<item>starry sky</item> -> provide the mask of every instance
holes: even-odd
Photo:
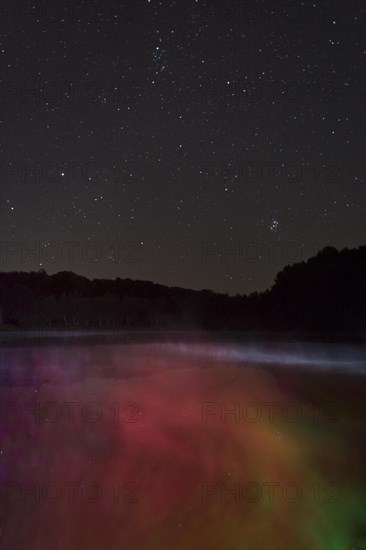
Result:
[[[289,263],[306,259],[328,244],[341,248],[365,244],[364,139],[365,109],[364,105],[365,9],[364,1],[328,2],[146,0],[122,1],[1,1],[1,184],[1,270],[71,270],[88,277],[139,279],[196,289],[206,288],[231,294],[261,291],[272,286],[276,273]]]

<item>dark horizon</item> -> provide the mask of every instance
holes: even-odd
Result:
[[[60,273],[71,273],[80,277],[84,277],[90,281],[97,280],[115,281],[117,279],[125,280],[126,279],[136,282],[146,282],[154,285],[187,290],[191,290],[195,292],[208,291],[216,294],[225,295],[231,297],[238,296],[249,296],[252,294],[262,294],[268,292],[274,286],[277,275],[289,266],[300,263],[304,263],[320,254],[326,249],[330,248],[335,250],[339,253],[344,250],[348,250],[352,251],[362,249],[366,246],[362,244],[356,247],[344,247],[341,249],[328,245],[317,251],[318,252],[305,258],[283,264],[276,272],[270,285],[262,289],[255,289],[248,292],[226,292],[217,290],[213,288],[203,287],[198,288],[190,287],[147,279],[141,279],[129,277],[123,273],[117,274],[113,277],[92,276],[73,269],[54,269],[56,270],[47,269],[42,263],[38,268],[26,270],[22,269],[0,269],[0,273],[31,273],[44,272],[49,276],[56,275]],[[272,255],[272,263],[274,263]]]
[[[327,247],[307,261],[286,266],[276,277],[273,286],[265,292],[231,296],[204,289],[200,291],[154,284],[150,281],[123,279],[89,279],[69,271],[62,271],[49,276],[44,269],[34,272],[0,272],[0,324],[21,328],[50,327],[79,328],[120,328],[124,327],[145,328],[178,328],[241,330],[286,331],[297,330],[324,333],[362,334],[366,329],[366,315],[363,309],[366,286],[364,275],[366,268],[366,246],[355,249],[344,249],[338,252],[335,248]]]

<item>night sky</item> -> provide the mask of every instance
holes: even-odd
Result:
[[[359,246],[365,242],[364,141],[364,112],[365,2],[250,2],[152,1],[1,2],[1,124],[2,128],[1,201],[1,270],[46,270],[49,274],[66,269],[89,277],[139,279],[196,289],[206,288],[232,294],[264,290],[272,285],[277,272],[289,263],[306,259],[330,243],[338,248]]]

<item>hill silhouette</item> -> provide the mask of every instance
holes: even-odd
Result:
[[[207,290],[196,291],[177,287],[169,287],[146,281],[126,279],[88,279],[67,270],[49,276],[43,269],[37,272],[0,272],[0,324],[24,329],[31,328],[67,328],[92,329],[154,328],[175,329],[286,331],[359,333],[366,330],[365,298],[366,294],[366,245],[355,249],[338,250],[329,246],[306,261],[287,266],[277,274],[273,286],[264,293],[230,296]]]

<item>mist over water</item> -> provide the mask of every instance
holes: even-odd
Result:
[[[3,514],[1,535],[5,549],[20,550],[73,549],[77,550],[166,549],[248,550],[293,548],[320,549],[366,548],[363,486],[365,449],[364,432],[364,351],[360,346],[339,344],[285,343],[154,342],[121,344],[76,341],[70,345],[59,342],[4,346],[0,351],[1,400],[0,431],[1,494]]]
[[[156,346],[168,351],[192,356],[209,357],[213,360],[230,362],[237,361],[243,361],[243,367],[247,363],[254,363],[274,365],[291,365],[296,366],[305,365],[320,369],[325,368],[339,368],[344,367],[364,374],[366,365],[365,348],[361,346],[305,343],[296,343],[290,342],[273,345],[221,345],[163,344],[156,344]]]

